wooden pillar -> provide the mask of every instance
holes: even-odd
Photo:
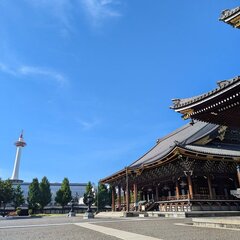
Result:
[[[137,209],[137,198],[138,192],[137,185],[135,182],[133,185],[133,191],[134,203],[134,207],[136,211]]]
[[[126,202],[126,198],[125,189],[123,189],[123,202],[122,203],[124,207],[123,210],[126,210],[126,205],[125,207]]]
[[[211,177],[209,174],[207,177],[209,191],[210,199],[213,199],[212,184]]]
[[[191,176],[189,173],[187,176],[188,185],[189,193],[189,198],[192,199],[193,197],[193,188]]]
[[[178,181],[177,179],[175,188],[176,194],[176,199],[178,200],[180,195],[179,192],[179,186]]]
[[[237,168],[237,173],[238,185],[238,189],[240,186],[240,165],[238,165]]]
[[[130,188],[126,189],[126,211],[129,212],[130,208],[130,190],[129,189]]]
[[[156,192],[155,201],[158,201],[159,199],[159,193],[158,184],[156,187]]]
[[[129,204],[130,196],[129,189],[128,174],[128,170],[126,167],[126,192],[125,196],[127,197],[125,197],[126,201],[125,199],[126,207],[126,211],[129,212]]]
[[[115,211],[115,188],[116,187],[112,186],[112,211]]]
[[[118,207],[118,211],[121,211],[121,186],[118,186],[118,197],[117,201]]]

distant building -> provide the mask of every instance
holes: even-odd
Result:
[[[85,183],[70,183],[70,188],[72,193],[72,197],[75,198],[75,197],[77,198],[79,203],[80,203],[80,199],[83,197],[86,187],[87,184]],[[29,188],[30,182],[23,182],[21,183],[17,182],[13,182],[13,186],[16,187],[19,183],[20,185],[24,195],[25,201],[27,203],[28,192]],[[50,185],[52,196],[52,200],[50,204],[50,205],[54,205],[55,203],[56,192],[60,189],[61,185],[61,183],[50,183]]]

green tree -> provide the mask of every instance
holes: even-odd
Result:
[[[13,205],[16,211],[17,207],[18,207],[25,203],[23,192],[20,185],[16,185],[18,186],[14,189],[13,198]]]
[[[93,190],[93,186],[91,182],[89,181],[86,186],[85,192],[83,198],[84,205],[85,203],[87,206],[87,196],[90,195],[93,197],[94,197]]]
[[[28,197],[27,199],[28,203],[30,209],[32,209],[33,213],[39,208],[40,204],[40,199],[41,195],[39,185],[38,179],[36,178],[34,178],[32,182],[29,186]]]
[[[1,207],[3,200],[3,182],[0,177],[0,207]]]
[[[63,190],[62,192],[61,187],[56,193],[55,202],[60,205],[63,207],[61,208],[63,208],[65,204],[63,202]]]
[[[9,179],[4,181],[0,180],[0,200],[2,204],[4,211],[3,210],[3,215],[5,215],[5,209],[7,204],[11,202],[12,202],[14,193],[14,190],[12,186],[12,183]]]
[[[70,189],[69,180],[66,178],[64,178],[63,183],[62,181],[61,188],[56,192],[56,196],[55,199],[56,203],[60,204],[64,210],[64,206],[68,204],[71,201],[72,197],[71,191]]]
[[[111,205],[110,200],[109,191],[106,186],[107,185],[105,185],[101,183],[98,186],[97,198],[96,202],[97,200],[97,205],[99,210],[105,209],[103,208],[107,205]]]
[[[39,185],[40,191],[40,198],[39,202],[41,210],[42,212],[44,208],[44,207],[48,205],[51,201],[52,194],[51,193],[50,184],[47,178],[48,177],[43,177],[42,180]]]

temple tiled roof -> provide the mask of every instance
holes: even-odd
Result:
[[[225,80],[217,82],[218,86],[218,87],[213,90],[203,94],[196,96],[188,98],[180,99],[172,99],[173,104],[170,108],[172,109],[176,109],[181,108],[201,102],[212,97],[223,93],[229,89],[240,85],[240,76],[238,76],[234,78],[229,80]]]
[[[222,129],[224,132],[227,128],[218,125],[196,121],[193,125],[189,123],[176,130],[164,137],[158,140],[155,146],[148,151],[148,152],[131,164],[126,168],[119,171],[101,180],[102,182],[106,183],[114,179],[118,178],[124,175],[127,169],[131,171],[147,167],[160,161],[166,158],[177,149],[184,149],[193,153],[197,155],[202,154],[217,156],[228,159],[237,157],[239,160],[240,154],[240,144],[230,144],[223,141],[218,139],[221,139]],[[222,135],[225,136],[225,133]]]
[[[235,78],[218,82],[218,87],[213,90],[201,95],[189,98],[179,99],[174,99],[173,104],[170,108],[182,114],[182,118],[185,119],[191,118],[191,119],[210,123],[214,124],[240,128],[240,76],[235,77]]]
[[[240,12],[240,7],[237,7],[233,9],[227,9],[223,11],[222,12],[220,17],[219,20],[223,21],[228,18],[235,15],[236,13]]]
[[[236,28],[240,28],[240,7],[237,7],[233,9],[227,9],[223,11],[222,12],[220,17],[219,20],[224,22]]]
[[[218,129],[218,125],[204,123],[202,122],[197,122],[193,125],[189,124],[189,123],[180,128],[163,138],[158,140],[156,145],[153,148],[140,158],[129,166],[131,168],[138,167],[144,164],[144,165],[149,164],[162,158],[172,151],[176,146],[185,146],[185,144],[190,144],[209,134],[217,129]]]
[[[146,153],[141,157],[131,164],[126,168],[119,171],[101,180],[104,183],[108,183],[115,179],[120,178],[125,175],[126,170],[131,171],[137,171],[157,164],[164,159],[166,159],[173,153],[177,150],[182,150],[191,152],[195,156],[203,154],[226,159],[230,158],[235,159],[240,159],[240,144],[228,143],[229,140],[223,141],[224,137],[230,133],[231,136],[231,131],[226,135],[226,127],[221,126],[209,123],[205,123],[200,121],[196,121],[193,125],[189,123],[176,130],[164,137],[158,140],[155,146]]]
[[[223,149],[223,145],[221,145],[213,147],[214,146],[208,147],[204,146],[190,145],[186,145],[185,148],[193,151],[196,152],[207,154],[219,155],[223,156],[240,157],[240,146],[238,146],[238,150],[234,150],[234,147],[232,146],[230,147],[225,145]]]

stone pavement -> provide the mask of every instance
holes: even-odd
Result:
[[[40,218],[14,219],[4,220],[0,221],[0,240],[53,240],[57,239],[66,240],[115,240],[119,239],[128,240],[174,240],[178,239],[191,240],[199,239],[200,240],[212,239],[221,240],[229,239],[234,240],[239,240],[240,232],[236,230],[206,228],[190,226],[191,219],[155,218],[132,218],[110,219],[100,219],[96,218],[91,220],[83,220],[81,216],[79,217],[68,218],[65,216],[63,217],[46,217]]]
[[[209,218],[193,218],[192,221],[194,226],[204,227],[221,228],[239,229],[240,231],[240,217],[217,217],[211,218],[211,217]]]

